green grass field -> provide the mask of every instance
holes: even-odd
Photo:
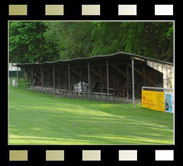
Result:
[[[139,145],[143,144],[147,145],[170,144],[174,144],[173,135],[174,135],[173,128],[173,114],[150,110],[141,108],[141,105],[133,106],[130,104],[120,104],[78,99],[59,98],[49,94],[38,93],[38,92],[31,90],[9,86],[9,145],[84,145],[135,145]],[[72,124],[78,124],[76,126]]]

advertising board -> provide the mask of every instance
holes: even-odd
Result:
[[[159,111],[163,111],[163,112],[165,111],[165,107],[164,92],[151,91],[143,90],[142,91],[142,107],[155,110]]]

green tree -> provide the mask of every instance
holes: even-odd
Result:
[[[54,48],[55,47],[52,43],[45,39],[44,34],[46,31],[47,27],[44,22],[10,22],[9,25],[9,58],[11,62],[21,62],[19,63],[28,62],[42,62],[44,61],[58,59],[55,57],[59,55],[58,54]]]
[[[94,29],[93,36],[95,40],[94,47],[92,53],[92,55],[101,53],[106,54],[122,51],[142,55],[148,57],[152,57],[158,59],[172,61],[173,59],[173,23],[167,22],[112,22],[100,22],[96,24],[96,28]]]
[[[173,23],[165,22],[146,22],[142,23],[141,22],[137,23],[128,23],[122,24],[123,29],[123,33],[128,35],[129,36],[125,36],[126,40],[126,44],[125,51],[129,51],[134,53],[139,54],[150,57],[156,58],[156,59],[172,61],[173,53],[173,32],[172,27],[173,29]]]
[[[93,47],[92,46],[93,42],[91,36],[92,31],[93,27],[93,23],[89,22],[56,22],[52,23],[47,23],[48,27],[49,27],[47,33],[46,32],[47,39],[52,41],[54,43],[58,43],[57,48],[55,49],[59,50],[60,58],[61,59],[69,59],[79,57],[85,57],[89,55],[92,51]]]
[[[61,59],[70,59],[80,57],[87,57],[97,55],[104,55],[122,51],[137,54],[162,60],[173,61],[173,22],[106,22],[97,21],[93,22],[10,22],[9,35],[9,44],[10,60],[13,62],[32,62],[55,61]]]

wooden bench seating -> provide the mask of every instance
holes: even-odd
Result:
[[[82,98],[83,98],[83,94],[88,94],[88,92],[80,92],[74,91],[70,91],[71,97],[72,98],[74,98],[76,96],[78,99],[80,93],[81,97]],[[67,97],[69,93],[69,91],[65,89],[60,89],[58,90],[60,94],[60,96]]]
[[[81,98],[83,98],[83,95],[87,95],[87,99],[88,98],[89,98],[93,100],[94,99],[95,101],[95,99],[98,94],[100,102],[102,100],[102,96],[105,96],[106,97],[106,101],[107,101],[108,93],[93,92],[89,92],[91,93],[81,91],[81,92],[74,91],[70,91],[71,97],[72,98],[74,98],[76,96],[78,98],[80,94]],[[43,87],[43,88],[40,86],[34,86],[34,90],[39,91],[37,92],[50,93],[54,94],[54,89],[52,88]],[[67,97],[69,93],[69,91],[65,89],[55,89],[55,93],[59,93],[61,95],[59,96]],[[114,94],[110,93],[109,92],[109,97],[112,97],[113,103],[114,101]],[[91,98],[88,95],[89,93],[91,96]]]
[[[54,89],[52,88],[43,88],[43,92],[50,93],[54,93]]]
[[[68,93],[70,92],[65,89],[60,89],[58,90],[60,94],[60,96],[62,96],[67,97],[67,93]]]
[[[107,102],[108,93],[92,92],[91,91],[91,95],[94,97],[91,97],[95,99],[95,96],[98,95],[99,97],[100,102],[102,100],[102,96],[106,96],[106,100]],[[112,96],[113,98],[113,103],[114,101],[114,94],[110,93],[109,92],[109,97]]]
[[[39,86],[34,86],[34,88],[33,89],[39,92],[48,93],[54,93],[54,89],[52,88],[43,87],[43,88]]]
[[[40,91],[40,88],[42,88],[38,86],[34,86],[34,90],[39,91]]]
[[[84,94],[86,95],[90,94],[88,92],[84,92],[80,91],[82,92],[72,91],[71,92],[72,97],[74,97],[74,93],[78,99],[79,94],[80,95],[82,99]],[[88,97],[87,96],[87,98],[88,98]]]

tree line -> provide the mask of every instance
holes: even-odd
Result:
[[[52,61],[70,59],[81,57],[88,57],[96,55],[106,55],[122,51],[135,54],[171,62],[173,61],[173,22],[103,22],[99,21],[77,22],[35,22],[37,21],[27,22],[14,21],[9,23],[9,58],[10,62],[21,63]]]

